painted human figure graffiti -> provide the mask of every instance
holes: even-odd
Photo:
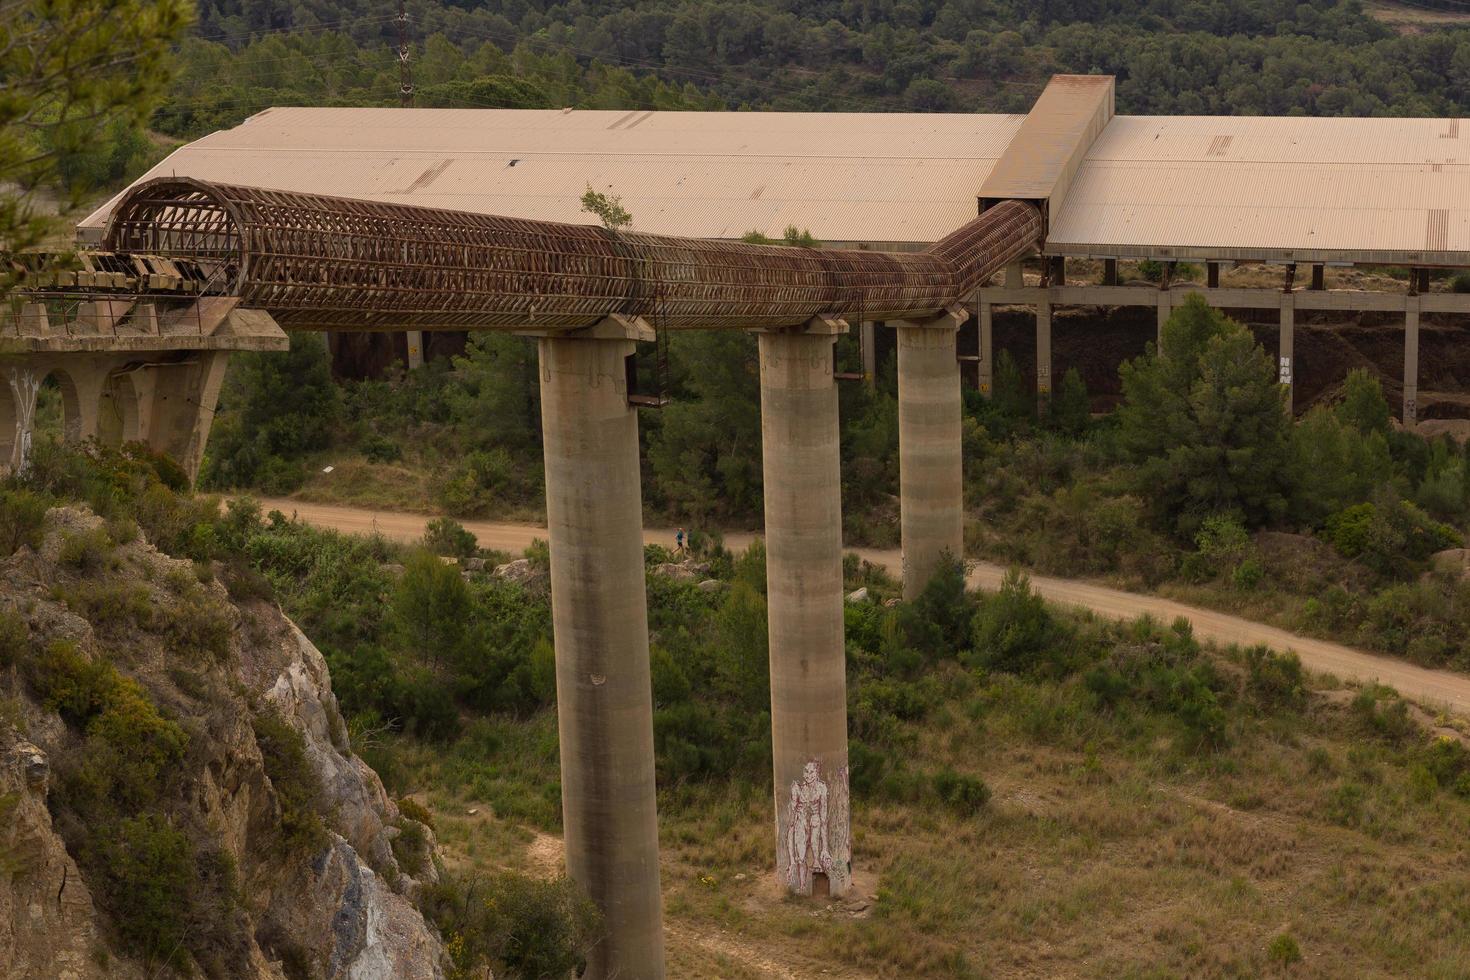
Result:
[[[791,783],[782,852],[784,880],[789,890],[796,894],[812,895],[815,873],[827,875],[832,894],[842,894],[849,876],[847,772],[843,766],[832,781],[824,780],[820,763],[813,758],[804,765],[801,779]]]
[[[31,370],[23,371],[18,368],[11,368],[9,382],[16,410],[16,430],[11,459],[0,463],[8,462],[16,474],[24,474],[28,466],[31,454],[33,421],[40,380]]]

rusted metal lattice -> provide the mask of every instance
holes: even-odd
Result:
[[[1004,201],[925,252],[900,253],[772,246],[690,239],[209,183],[186,178],[161,178],[136,186],[117,204],[104,236],[104,249],[190,259],[211,270],[211,280],[249,306],[268,310],[283,327],[299,329],[562,329],[588,326],[613,313],[647,317],[663,329],[753,328],[798,325],[820,315],[882,319],[919,319],[960,301],[1004,265],[1040,247],[1041,213],[1030,202]]]

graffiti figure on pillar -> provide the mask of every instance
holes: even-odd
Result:
[[[24,475],[28,467],[32,445],[33,422],[40,380],[32,371],[11,368],[9,383],[17,410],[14,448],[10,462],[16,475]]]
[[[814,759],[805,763],[802,780],[792,782],[787,822],[787,884],[792,892],[803,895],[812,895],[814,872],[829,874],[832,864],[828,840],[829,795],[827,784],[821,779],[820,764]]]

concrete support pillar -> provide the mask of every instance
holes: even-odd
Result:
[[[1207,262],[1207,288],[1219,288],[1220,264],[1217,262]]]
[[[1158,351],[1161,353],[1163,349],[1163,337],[1164,327],[1172,313],[1172,298],[1169,290],[1160,290],[1158,299],[1157,316],[1157,335],[1156,342]]]
[[[876,389],[876,322],[869,320],[863,320],[860,327],[860,340],[862,363],[862,369],[865,383],[870,391]]]
[[[1020,288],[1024,286],[1024,271],[1022,262],[1018,260],[1007,265],[1005,269],[1004,278],[1004,284],[1006,288]]]
[[[1325,288],[1325,266],[1322,264],[1313,264],[1312,269],[1311,290],[1316,291],[1323,291]]]
[[[1408,296],[1406,306],[1403,394],[1402,417],[1403,424],[1407,427],[1413,427],[1417,421],[1417,394],[1419,374],[1419,296]]]
[[[191,481],[197,478],[230,354],[226,351],[201,351],[180,362],[152,366],[144,370],[152,380],[152,393],[146,417],[149,423],[141,437],[156,451],[165,453],[179,463]]]
[[[625,358],[633,353],[638,331],[621,329],[641,322],[612,318],[575,336],[544,336],[538,341],[566,857],[569,876],[588,893],[605,917],[606,938],[594,948],[586,976],[599,980],[664,978],[650,672],[643,553],[637,414],[627,401]],[[824,363],[830,383],[831,352]]]
[[[407,361],[407,368],[411,371],[422,366],[424,362],[423,349],[423,331],[409,331],[405,333]]]
[[[1294,298],[1292,293],[1284,293],[1281,299],[1279,345],[1279,381],[1285,388],[1285,405],[1288,415],[1292,415],[1294,411],[1293,401],[1294,385]]]
[[[981,300],[978,305],[979,357],[979,392],[988,399],[993,396],[993,370],[994,366],[993,349],[993,306],[990,302]]]
[[[97,358],[70,371],[75,398],[64,401],[66,440],[79,442],[98,438],[100,409],[107,378],[108,366],[104,359]],[[74,416],[70,413],[74,402],[76,411]]]
[[[1036,315],[1036,385],[1038,418],[1045,418],[1049,411],[1052,392],[1052,353],[1051,349],[1052,333],[1052,308],[1049,300],[1044,300],[1037,304]]]
[[[759,337],[773,762],[778,878],[790,893],[842,895],[850,887],[851,871],[843,614],[838,398],[832,372],[832,345],[842,322],[818,318],[799,331],[760,333]]]
[[[1117,259],[1104,259],[1103,285],[1110,286],[1118,285],[1119,280]]]
[[[911,600],[920,594],[946,553],[954,560],[963,559],[963,485],[961,443],[962,404],[956,345],[957,332],[969,314],[957,307],[930,321],[897,323],[898,365],[898,405],[902,563],[904,597]]]

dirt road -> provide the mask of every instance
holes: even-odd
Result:
[[[1278,650],[1296,652],[1308,670],[1332,674],[1343,680],[1384,683],[1430,708],[1450,708],[1457,714],[1470,716],[1470,677],[1448,672],[1421,668],[1393,657],[1367,653],[1347,646],[1297,635],[1271,626],[1153,596],[1132,593],[1080,581],[1032,575],[1031,582],[1036,591],[1052,602],[1089,609],[1100,615],[1116,619],[1130,619],[1146,613],[1167,623],[1181,616],[1192,623],[1196,637],[1222,644],[1265,645]],[[424,516],[266,498],[260,502],[265,510],[278,509],[313,524],[351,533],[380,533],[392,540],[406,542],[421,538],[428,519]],[[519,553],[536,538],[546,538],[544,527],[466,520],[463,525],[475,535],[482,547]],[[1006,569],[990,563],[972,563],[967,575],[971,587],[997,588]],[[901,556],[897,550],[853,549],[867,560],[897,572]],[[675,530],[651,528],[645,531],[646,541],[673,546]],[[755,538],[752,533],[725,534],[726,546],[741,550]]]

